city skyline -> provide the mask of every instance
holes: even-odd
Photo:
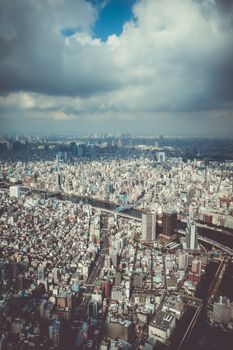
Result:
[[[0,343],[2,349],[41,350],[144,350],[231,349],[233,314],[232,286],[233,258],[233,149],[232,140],[189,140],[159,139],[120,137],[76,139],[68,138],[42,138],[21,136],[2,138],[0,144],[0,290],[0,328],[1,332]]]
[[[155,0],[109,0],[47,1],[46,5],[26,0],[22,2],[7,1],[3,0],[0,5],[1,28],[0,33],[1,52],[0,113],[1,134],[20,133],[56,135],[126,132],[143,135],[154,135],[226,137],[232,137],[233,117],[232,59],[233,55],[232,33],[233,29],[233,7],[231,1],[209,0],[169,1]]]

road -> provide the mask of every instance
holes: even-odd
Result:
[[[33,188],[22,187],[21,190],[25,192],[28,191],[36,193],[40,193],[50,197],[65,201],[70,201],[74,203],[78,203],[81,201],[85,203],[90,204],[92,207],[97,208],[110,213],[116,213],[115,209],[119,207],[120,204],[106,201],[101,199],[94,198],[86,196],[74,195],[68,194],[61,192],[53,192],[44,190],[40,190]],[[231,249],[229,254],[232,256],[233,240],[233,234],[225,229],[220,229],[220,228],[198,223],[197,224],[199,238],[208,236],[212,232],[215,236],[213,242],[219,243],[223,247]],[[128,218],[133,220],[142,221],[142,214],[143,210],[134,208],[123,212],[118,212],[117,214]],[[185,221],[179,221],[179,228],[185,229],[187,224]],[[226,250],[227,254],[229,252]]]
[[[209,287],[207,295],[205,302],[206,305],[210,304],[218,289],[222,279],[227,267],[229,261],[226,257],[224,258],[223,258],[221,262]]]
[[[164,289],[167,290],[167,282],[166,267],[166,255],[163,251],[162,260],[163,258],[163,268],[164,284]]]
[[[89,292],[93,291],[93,288],[96,281],[99,277],[101,273],[104,263],[105,259],[105,255],[109,253],[109,247],[108,226],[108,218],[106,214],[102,214],[101,216],[100,223],[100,237],[102,241],[103,242],[94,266],[87,280],[86,287],[90,288],[91,286],[92,288]]]
[[[199,241],[207,243],[221,250],[222,250],[228,254],[228,255],[233,256],[233,249],[229,248],[222,244],[217,242],[214,240],[198,235],[198,239]],[[178,229],[178,233],[182,235],[184,235],[186,234],[185,230],[181,229]]]

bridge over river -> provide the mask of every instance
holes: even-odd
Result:
[[[138,221],[142,221],[142,214],[143,210],[134,208],[134,205],[123,205],[96,198],[85,196],[74,195],[66,194],[60,191],[58,192],[54,192],[35,189],[29,189],[32,192],[44,194],[47,197],[51,198],[55,198],[59,200],[70,201],[74,203],[78,203],[82,202],[88,204],[90,204],[93,208],[97,208],[107,212],[133,219]],[[233,234],[226,230],[222,230],[216,227],[201,224],[197,223],[198,239],[203,242],[207,243],[221,250],[233,257]],[[186,222],[180,221],[178,223],[178,234],[184,235],[186,226]],[[25,188],[26,192],[29,188]]]

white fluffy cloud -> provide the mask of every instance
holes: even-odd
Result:
[[[5,20],[1,22],[0,40],[5,50],[1,57],[1,72],[3,77],[0,87],[3,94],[0,98],[1,115],[5,117],[32,119],[34,117],[43,119],[43,115],[52,120],[50,124],[63,120],[77,122],[77,126],[84,131],[95,130],[97,124],[105,131],[116,129],[123,130],[125,126],[128,131],[180,133],[195,134],[201,129],[201,134],[218,134],[222,116],[225,117],[221,135],[227,134],[233,125],[232,59],[233,55],[232,32],[232,11],[224,12],[217,1],[187,0],[140,0],[134,5],[132,21],[125,23],[121,35],[111,35],[105,43],[93,36],[92,29],[98,14],[97,8],[84,1],[47,0],[48,8],[37,2],[22,1],[16,5],[19,15],[16,19],[16,10],[12,11],[13,0],[9,1],[4,0],[1,5]],[[80,28],[74,35],[67,37],[61,36],[61,30],[68,27]],[[72,130],[71,123],[67,123],[67,131]],[[24,11],[28,6],[29,12],[27,19]]]

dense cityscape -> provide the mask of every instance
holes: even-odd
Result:
[[[64,137],[47,138],[26,136],[2,137],[0,144],[0,228],[1,232],[0,251],[1,290],[0,297],[0,349],[65,349],[147,349],[215,349],[221,347],[230,350],[233,337],[233,176],[233,145],[231,139],[171,139],[162,135],[156,138],[136,137],[129,135],[97,135],[84,138]]]
[[[0,350],[233,350],[233,33],[233,0],[0,0],[0,280]]]

